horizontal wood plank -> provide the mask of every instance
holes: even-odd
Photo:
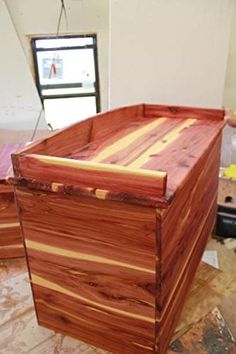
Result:
[[[25,251],[22,242],[21,243],[12,245],[4,246],[0,246],[0,259],[17,258],[21,258],[25,257]]]
[[[29,191],[25,188],[16,187],[16,192],[17,200],[19,207],[26,241],[30,240],[36,242],[59,249],[64,248],[68,253],[72,252],[76,252],[87,255],[92,254],[102,258],[110,259],[125,264],[131,268],[136,269],[146,269],[148,273],[153,273],[153,264],[155,264],[156,256],[153,252],[155,248],[155,230],[156,226],[155,213],[154,209],[137,206],[127,205],[126,209],[121,202],[102,201],[84,197],[76,197],[67,195],[61,196],[52,193]],[[37,215],[41,215],[40,220]],[[126,252],[123,251],[126,246]]]
[[[214,120],[223,120],[225,115],[225,110],[223,109],[202,108],[182,106],[166,105],[144,104],[144,116],[149,118],[152,117],[156,117],[165,116],[171,118],[189,118],[205,120],[207,119]]]
[[[97,303],[97,306],[109,306],[115,309],[128,312],[127,316],[137,313],[137,318],[139,315],[148,318],[153,318],[153,310],[155,306],[153,300],[155,293],[155,287],[153,281],[154,277],[152,273],[147,272],[141,268],[137,269],[114,262],[105,262],[96,261],[95,255],[92,262],[86,258],[70,258],[70,253],[62,255],[49,253],[45,252],[43,248],[39,250],[30,247],[28,242],[27,244],[28,250],[27,250],[30,261],[31,269],[32,273],[40,277],[57,284],[61,284],[61,279],[64,279],[64,287],[73,293],[77,288],[81,297],[89,301]],[[45,270],[46,265],[48,269],[46,273]],[[136,280],[139,274],[140,279]],[[137,289],[134,294],[134,287]]]
[[[21,235],[19,222],[15,222],[17,223],[4,224],[0,223],[0,246],[7,246],[22,245],[23,247],[23,241]]]
[[[93,163],[82,161],[74,161],[74,160],[51,157],[33,154],[31,155],[19,155],[17,165],[18,172],[16,176],[28,179],[37,179],[42,182],[61,183],[77,186],[82,188],[95,190],[98,189],[106,190],[111,193],[120,193],[124,195],[136,197],[146,197],[161,198],[165,195],[167,176],[165,172],[142,170],[106,164]]]
[[[142,354],[151,353],[153,349],[154,325],[145,321],[129,318],[125,316],[118,316],[111,312],[93,308],[90,306],[85,306],[84,303],[74,299],[73,297],[54,291],[49,292],[45,287],[33,284],[34,293],[36,294],[36,306],[37,310],[40,315],[39,320],[40,324],[63,333],[68,333],[67,327],[70,327],[70,336],[77,337],[79,331],[81,340],[113,352],[128,354]],[[145,336],[140,333],[145,333]]]

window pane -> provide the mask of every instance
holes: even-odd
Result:
[[[96,114],[96,102],[95,97],[84,97],[80,98],[74,98],[52,99],[44,99],[45,117],[48,124],[49,122],[53,129],[58,129],[63,128],[75,122],[81,121],[88,117]]]
[[[51,48],[66,47],[81,46],[92,45],[93,43],[93,37],[85,37],[77,38],[79,37],[75,38],[61,38],[43,39],[39,39],[35,41],[36,45],[36,48]]]
[[[95,77],[95,71],[94,62],[93,49],[78,49],[76,50],[67,50],[55,51],[37,52],[38,63],[40,84],[43,85],[57,84],[70,83],[82,83],[82,86],[90,87],[94,87]]]

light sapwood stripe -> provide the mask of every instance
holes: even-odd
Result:
[[[113,163],[124,166],[128,166],[131,162],[135,160],[154,144],[158,141],[160,141],[163,136],[173,129],[178,124],[184,120],[180,119],[169,119],[158,128],[153,130],[149,133],[133,142],[132,144],[122,151],[120,151],[117,153],[113,154],[106,159],[101,162],[106,163]]]
[[[146,125],[138,129],[118,140],[112,144],[106,147],[96,156],[92,159],[90,160],[96,162],[100,162],[105,159],[114,154],[126,148],[139,138],[150,132],[158,126],[165,122],[168,119],[163,117],[157,119],[153,122]]]
[[[35,299],[36,304],[41,304],[47,308],[51,309],[55,313],[61,313],[74,319],[77,321],[85,323],[85,324],[91,326],[89,327],[93,328],[95,327],[100,328],[100,326],[99,322],[97,322],[86,320],[85,319],[74,314],[72,312],[66,311],[56,306],[53,306],[49,304],[45,301],[40,299]],[[154,349],[151,347],[145,346],[141,344],[135,342],[131,342],[135,345],[146,349],[151,351]],[[93,308],[91,307],[87,309],[94,310],[94,308]],[[100,311],[104,314],[107,314],[103,311]],[[96,309],[98,312],[99,310]]]
[[[31,273],[31,279],[32,283],[43,287],[48,289],[53,290],[58,292],[72,297],[87,303],[94,306],[104,309],[108,311],[113,312],[118,314],[136,319],[142,320],[146,322],[154,323],[156,319],[145,316],[130,312],[118,309],[113,307],[98,303],[94,301],[79,295],[78,294],[78,293],[73,292],[57,284],[37,275],[33,273]]]
[[[158,142],[153,145],[140,156],[138,158],[128,165],[128,168],[133,168],[138,169],[146,163],[152,158],[151,154],[152,155],[156,154],[165,149],[167,146],[178,138],[182,130],[188,127],[193,124],[196,120],[197,119],[187,119],[169,132],[161,138]]]
[[[43,252],[60,256],[82,260],[98,263],[112,265],[135,270],[148,273],[155,274],[155,271],[153,270],[137,266],[123,262],[121,262],[111,259],[94,255],[78,252],[73,251],[66,249],[51,246],[41,243],[29,240],[26,239],[26,245],[28,248]]]
[[[72,318],[81,322],[83,322],[90,325],[90,326],[94,326],[94,322],[89,321],[82,318],[73,314],[73,313],[66,311],[56,306],[53,306],[48,303],[45,301],[41,299],[35,299],[35,302],[39,304],[41,304],[48,308],[53,310],[55,314],[60,312]]]
[[[153,351],[153,348],[151,347],[145,346],[141,344],[134,342],[132,342],[133,344],[137,346],[148,350]]]
[[[0,224],[0,229],[9,228],[19,227],[20,225],[20,223],[18,222],[14,223],[8,223]]]
[[[75,160],[64,158],[47,156],[34,154],[30,154],[26,156],[38,161],[51,165],[65,166],[79,169],[83,170],[108,172],[117,173],[126,175],[147,177],[154,180],[158,178],[162,179],[166,177],[166,173],[161,171],[157,171],[131,168],[122,166],[93,162],[89,161]]]

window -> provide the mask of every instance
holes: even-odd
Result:
[[[61,128],[92,115],[100,111],[100,101],[99,86],[96,35],[81,35],[77,36],[41,37],[33,38],[31,41],[34,59],[37,88],[45,110],[45,117],[48,124],[54,129]]]

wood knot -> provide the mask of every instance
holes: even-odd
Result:
[[[170,112],[173,113],[177,113],[178,112],[178,108],[173,106],[169,108]]]

